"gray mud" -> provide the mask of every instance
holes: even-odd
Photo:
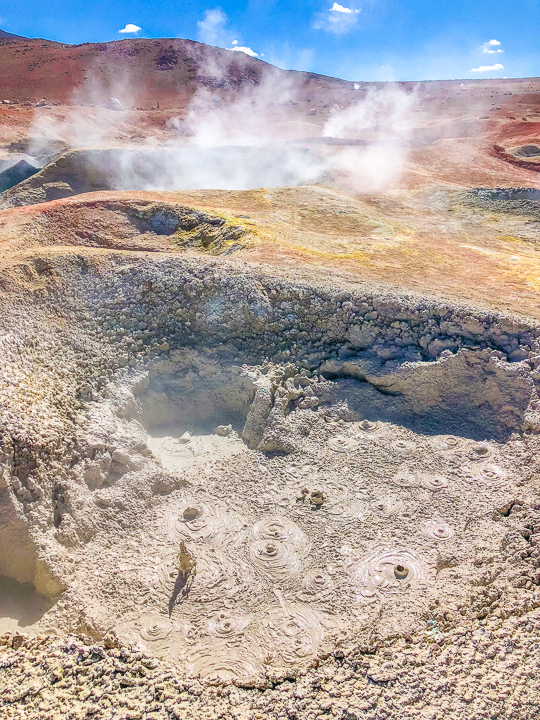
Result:
[[[528,144],[519,147],[514,150],[513,154],[519,157],[529,158],[536,157],[540,156],[540,146],[533,144]]]
[[[357,699],[340,717],[392,717],[373,709],[369,685],[392,688],[398,675],[384,664],[387,647],[393,663],[411,642],[417,652],[433,635],[437,643],[518,617],[540,606],[538,559],[538,362],[539,328],[530,321],[370,290],[298,285],[214,260],[127,258],[119,253],[112,269],[86,257],[61,256],[18,269],[38,287],[30,299],[7,275],[4,279],[2,411],[0,573],[18,583],[28,583],[50,603],[24,627],[29,634],[52,633],[60,644],[72,632],[103,648],[122,647],[154,669],[159,663],[182,682],[267,688],[297,678],[331,684],[341,672],[359,682]],[[409,701],[413,718],[423,711],[417,696]],[[297,717],[312,718],[295,696]],[[7,638],[5,648],[17,652],[19,641]],[[321,695],[317,713],[332,708]],[[437,663],[428,651],[421,663]]]

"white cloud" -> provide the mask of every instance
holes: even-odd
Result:
[[[232,51],[237,51],[242,52],[251,57],[258,57],[258,53],[254,52],[251,48],[242,46],[236,46],[230,49],[234,50]]]
[[[491,66],[479,66],[481,67],[471,69],[470,72],[478,72],[482,73],[486,72],[497,71],[504,69],[504,66],[501,64],[495,64]]]
[[[358,10],[354,10],[350,8],[345,7],[341,5],[336,2],[335,1],[333,5],[330,9],[330,12],[338,12],[346,14],[350,14],[357,13],[360,11]]]
[[[227,16],[221,8],[217,7],[205,11],[204,18],[197,22],[198,32],[198,40],[206,44],[224,47],[229,45],[233,42],[234,34],[225,27],[228,20]]]
[[[501,44],[501,42],[495,39],[491,39],[485,43],[482,47],[482,53],[495,54],[505,52],[499,47]],[[494,49],[495,46],[498,49]]]
[[[126,26],[118,31],[119,33],[128,34],[135,34],[141,31],[142,28],[132,23],[127,23]]]
[[[353,29],[357,22],[360,10],[346,7],[334,1],[332,6],[328,11],[316,14],[313,21],[312,28],[319,29],[339,35],[344,34]]]
[[[233,40],[232,43],[233,47],[234,46],[238,45],[238,40]]]

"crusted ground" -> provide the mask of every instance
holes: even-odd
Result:
[[[221,256],[174,252],[56,247],[54,252],[25,247],[5,262],[3,273],[5,373],[2,380],[3,468],[2,572],[15,604],[6,609],[4,708],[8,717],[101,716],[105,718],[157,716],[364,717],[481,717],[484,712],[524,719],[537,699],[529,680],[539,669],[527,637],[538,601],[537,513],[537,324],[533,321],[355,283],[339,287],[312,274],[309,282]],[[524,672],[523,696],[516,697],[515,673]],[[21,629],[37,640],[17,640]],[[77,677],[79,664],[92,675]]]
[[[202,190],[179,193],[155,192],[114,192],[88,193],[80,196],[0,211],[0,229],[6,262],[12,263],[35,251],[56,253],[67,246],[79,253],[98,253],[108,249],[170,253],[202,252],[209,255],[226,255],[232,264],[253,263],[270,274],[276,270],[292,278],[304,277],[306,281],[329,276],[335,284],[351,287],[356,283],[369,282],[461,303],[470,303],[502,312],[537,318],[539,313],[538,200],[526,190],[517,188],[511,198],[504,191],[439,187],[413,193],[399,191],[356,197],[336,188],[307,186],[236,192]]]

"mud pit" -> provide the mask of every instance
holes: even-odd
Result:
[[[384,636],[414,632],[427,608],[441,598],[457,613],[464,603],[472,580],[468,566],[478,550],[501,542],[507,531],[499,517],[512,503],[511,487],[522,480],[514,468],[517,439],[507,445],[454,435],[424,434],[398,424],[366,419],[379,411],[357,380],[331,380],[290,365],[234,366],[227,368],[194,355],[188,372],[169,372],[176,352],[169,350],[170,360],[157,360],[136,384],[138,393],[123,423],[134,426],[137,443],[146,425],[150,457],[138,461],[127,450],[114,450],[113,460],[141,466],[93,491],[95,504],[113,507],[140,492],[152,471],[152,514],[144,502],[138,513],[130,502],[130,524],[108,549],[95,536],[93,553],[78,558],[76,587],[91,573],[96,550],[100,558],[101,624],[114,628],[122,641],[137,644],[186,673],[214,680],[259,684],[264,677],[276,680],[297,675],[338,649],[348,652],[376,627]],[[482,411],[466,407],[449,414],[449,424],[463,412],[462,425],[480,434]],[[519,421],[520,384],[509,391],[505,404],[513,403],[512,421]],[[402,417],[408,426],[430,424],[426,409]],[[181,569],[182,546],[193,564],[187,576]],[[439,380],[444,390],[460,381],[450,372]],[[82,472],[84,477],[104,460],[98,454]],[[476,382],[485,387],[490,369],[487,362]],[[433,414],[435,428],[443,424],[436,408]],[[431,363],[433,376],[440,369]],[[159,460],[167,474],[159,472]]]
[[[213,682],[257,686],[299,676],[333,656],[347,657],[374,642],[415,636],[435,614],[440,632],[508,611],[519,595],[539,599],[536,556],[515,552],[538,525],[535,475],[538,425],[535,355],[539,332],[534,324],[410,297],[300,285],[227,266],[223,260],[143,259],[114,254],[109,261],[59,254],[20,271],[35,282],[34,315],[25,314],[26,292],[15,275],[7,278],[4,349],[11,370],[2,377],[3,470],[1,548],[4,599],[9,604],[19,591],[13,583],[32,583],[42,600],[17,621],[31,633],[86,633],[97,641],[112,635],[187,676]]]
[[[9,207],[39,203],[97,190],[160,190],[164,191],[206,188],[232,190],[245,190],[265,187],[310,185],[328,176],[330,166],[324,152],[283,143],[276,146],[262,145],[195,147],[176,145],[142,149],[135,147],[73,150],[54,158],[40,170],[34,169],[30,176],[7,179],[3,186],[0,178],[0,207]]]

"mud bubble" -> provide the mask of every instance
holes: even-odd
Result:
[[[436,540],[441,541],[450,540],[454,535],[454,531],[452,527],[443,521],[431,520],[426,523],[424,527],[424,531],[427,536]]]
[[[359,585],[361,595],[370,599],[378,594],[389,594],[400,593],[426,579],[427,575],[427,567],[423,560],[413,551],[407,549],[382,547],[374,549],[370,554],[353,569],[353,577]]]
[[[328,440],[327,444],[330,450],[341,453],[345,453],[354,451],[358,447],[358,442],[353,438],[342,435],[338,435]]]

